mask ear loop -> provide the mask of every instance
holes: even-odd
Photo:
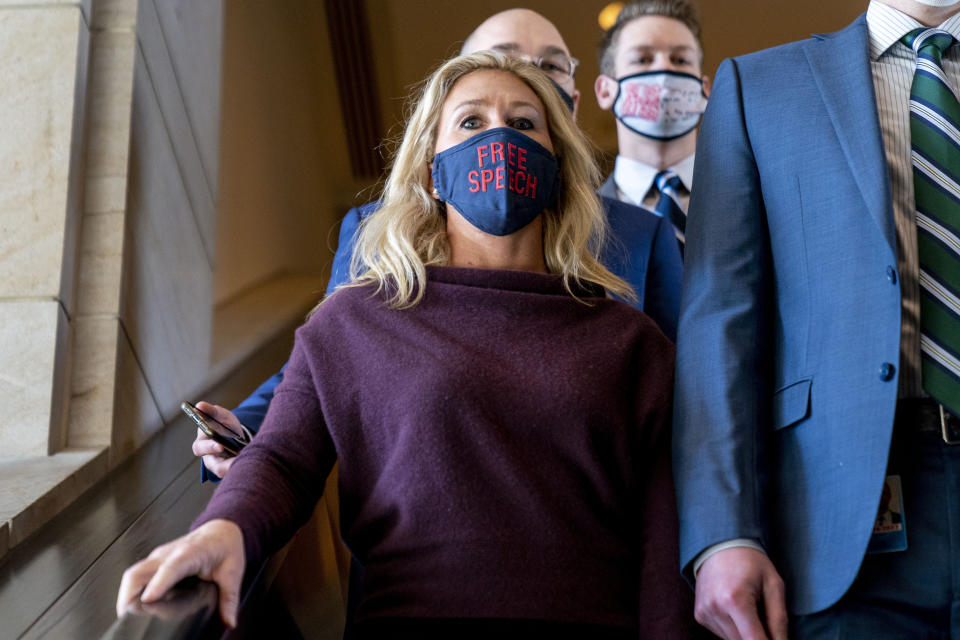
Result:
[[[440,198],[438,191],[435,184],[433,184],[433,180],[432,176],[433,172],[433,159],[429,160],[431,161],[426,162],[431,181],[431,194],[433,198],[439,202]]]
[[[433,184],[431,190],[431,194],[435,201],[438,214],[445,219],[446,211],[446,203],[441,198],[435,184]],[[432,160],[426,163],[431,176],[431,181],[432,183],[433,162]]]

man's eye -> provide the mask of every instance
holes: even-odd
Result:
[[[512,127],[518,130],[529,130],[534,128],[533,122],[526,118],[515,118],[511,123]]]
[[[686,66],[692,63],[686,58],[682,57],[678,57],[674,59],[674,64],[678,65],[679,66]]]
[[[550,61],[545,60],[540,63],[541,70],[547,73],[562,71],[565,71],[560,65]]]
[[[652,64],[653,60],[652,57],[647,56],[643,56],[634,59],[630,64],[639,65],[647,65]]]

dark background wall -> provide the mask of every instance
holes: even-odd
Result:
[[[369,40],[351,54],[374,68],[368,94],[376,96],[374,104],[354,103],[352,110],[372,109],[366,115],[381,133],[397,135],[409,89],[445,58],[456,53],[465,37],[490,14],[519,5],[516,0],[366,0],[358,6],[355,0],[230,0],[225,7],[219,210],[214,294],[218,303],[236,296],[281,273],[316,272],[320,281],[336,243],[336,224],[349,205],[370,199],[375,179],[352,174],[336,72],[346,69],[332,50],[329,13],[332,5],[351,12],[365,6]],[[706,73],[712,75],[723,58],[842,28],[866,8],[868,0],[835,0],[831,2],[798,2],[794,0],[701,0]],[[538,11],[556,23],[574,56],[582,60],[576,81],[581,94],[580,123],[604,153],[616,153],[614,118],[597,108],[592,87],[598,71],[595,48],[602,34],[596,18],[607,2],[599,0],[527,0],[521,5]],[[783,78],[784,90],[789,90],[790,78]]]
[[[581,92],[580,123],[603,150],[615,150],[615,130],[613,116],[597,108],[593,92],[593,83],[599,71],[596,59],[596,45],[602,35],[596,16],[608,2],[575,0],[478,0],[468,3],[445,0],[366,0],[375,42],[374,54],[378,72],[384,117],[388,126],[400,121],[402,100],[410,86],[446,57],[457,52],[461,43],[477,24],[493,13],[516,6],[524,6],[539,12],[554,22],[564,37],[573,56],[582,61],[577,75],[577,87]],[[836,0],[832,2],[798,2],[794,0],[700,0],[705,52],[705,72],[711,75],[724,58],[807,37],[812,33],[839,30],[867,8],[867,0]]]

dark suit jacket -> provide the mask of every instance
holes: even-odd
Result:
[[[674,421],[674,465],[681,521],[681,557],[686,568],[705,547],[734,537],[761,540],[785,580],[789,609],[797,615],[819,611],[835,603],[852,584],[867,548],[883,484],[897,401],[901,306],[896,240],[887,165],[874,96],[865,16],[842,31],[728,60],[721,65],[699,135],[695,179],[687,226],[683,300],[679,332]]]

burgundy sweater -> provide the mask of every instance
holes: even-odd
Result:
[[[334,462],[338,460],[343,537],[366,571],[359,617],[524,618],[630,627],[639,624],[642,638],[685,637],[691,620],[690,597],[678,571],[677,519],[670,468],[669,416],[674,358],[673,346],[647,316],[621,303],[582,290],[588,305],[571,298],[558,276],[522,272],[430,267],[424,299],[406,311],[390,309],[371,287],[342,289],[330,297],[298,332],[290,362],[259,434],[241,454],[194,527],[213,518],[228,518],[242,528],[248,562],[255,562],[282,546],[309,517]]]

